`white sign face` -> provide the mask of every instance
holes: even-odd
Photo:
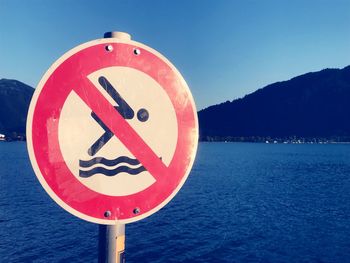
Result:
[[[155,181],[154,177],[144,168],[116,136],[109,137],[104,125],[94,119],[91,110],[73,90],[69,95],[62,109],[59,125],[59,140],[64,160],[77,179],[92,190],[102,194],[114,196],[125,196],[139,192],[152,185]],[[150,77],[144,73],[134,69],[125,67],[109,67],[93,73],[87,77],[112,105],[117,106],[116,99],[109,95],[98,80],[108,81],[110,88],[114,89],[133,111],[133,117],[125,119],[131,126],[144,140],[162,160],[165,165],[169,165],[176,147],[177,137],[177,122],[175,113],[170,100],[162,87]],[[92,151],[91,150],[95,144],[101,147]],[[137,117],[142,113],[146,114],[147,118]]]

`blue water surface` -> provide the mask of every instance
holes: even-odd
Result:
[[[182,189],[168,205],[155,214],[141,221],[126,226],[126,262],[132,262],[331,262],[350,262],[350,144],[312,144],[305,145],[281,144],[217,143],[200,143],[196,160],[192,172]],[[33,172],[28,158],[25,142],[1,143],[0,151],[0,262],[97,262],[98,226],[76,218],[58,206],[44,191]]]

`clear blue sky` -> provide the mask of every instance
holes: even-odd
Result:
[[[277,1],[221,0],[148,0],[122,0],[89,1],[84,0],[0,0],[0,78],[14,78],[35,87],[50,65],[68,50],[82,43],[102,37],[105,31],[124,31],[130,33],[133,39],[155,48],[173,62],[183,75],[191,88],[198,109],[229,100],[241,97],[273,82],[289,79],[297,75],[326,68],[341,68],[350,64],[350,0],[281,0]]]

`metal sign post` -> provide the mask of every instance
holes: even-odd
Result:
[[[117,224],[115,225],[99,225],[99,240],[98,263],[125,263],[125,224]]]

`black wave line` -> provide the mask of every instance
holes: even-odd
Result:
[[[86,171],[79,170],[79,176],[85,178],[87,178],[99,173],[108,176],[114,176],[120,173],[124,172],[129,174],[134,175],[138,174],[144,171],[146,171],[146,169],[142,166],[139,167],[134,169],[126,166],[120,166],[115,169],[109,170],[102,167],[97,167],[90,170]]]
[[[133,159],[126,156],[122,156],[115,159],[111,159],[111,160],[101,157],[96,157],[89,160],[83,161],[85,160],[79,160],[79,163],[80,167],[87,168],[97,164],[102,164],[108,166],[114,166],[124,162],[125,163],[132,165],[139,165],[140,163],[137,159]]]

